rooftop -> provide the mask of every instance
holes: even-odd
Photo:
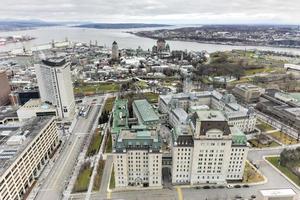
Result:
[[[0,120],[2,120],[6,118],[17,118],[17,108],[9,106],[4,106],[0,107]]]
[[[27,109],[44,110],[49,110],[54,109],[56,108],[52,105],[41,101],[41,99],[32,99],[30,100],[23,105],[20,109]]]
[[[294,190],[289,188],[290,189],[277,189],[261,190],[260,193],[265,197],[288,197],[295,196],[296,194]]]
[[[54,67],[59,66],[63,66],[66,62],[65,58],[61,57],[51,57],[53,58],[44,59],[43,58],[42,63],[48,66]]]
[[[295,107],[297,108],[286,108],[285,111],[286,111],[295,116],[295,117],[299,117],[300,119],[300,107]]]
[[[128,100],[124,99],[116,99],[115,102],[113,112],[113,118],[112,133],[117,134],[119,133],[121,129],[125,128],[129,128],[128,123],[128,119],[129,115],[127,105],[128,107]]]
[[[181,122],[185,122],[187,120],[188,116],[188,115],[184,109],[180,108],[176,108],[172,110],[172,111],[175,115],[177,119]]]
[[[157,131],[155,130],[144,130],[140,131],[130,130],[122,130],[118,136],[115,146],[115,150],[118,152],[123,152],[127,150],[143,149],[151,151],[156,152],[160,151],[161,147],[161,139]]]
[[[0,128],[0,174],[3,174],[8,167],[13,163],[28,145],[45,126],[48,123],[52,120],[52,117],[45,117],[41,118],[37,117],[29,120],[19,128],[18,129],[14,129]]]
[[[243,90],[257,89],[261,89],[257,86],[252,84],[245,83],[243,84],[237,84],[236,87]]]
[[[198,116],[198,120],[201,121],[227,121],[222,112],[217,110],[201,110],[203,111],[198,111],[196,112]]]
[[[135,100],[133,103],[133,104],[137,110],[139,114],[144,122],[155,121],[159,121],[159,117],[156,113],[151,105],[147,100],[143,99],[141,100]]]

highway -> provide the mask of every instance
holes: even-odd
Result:
[[[62,194],[64,190],[71,175],[73,169],[77,161],[78,156],[85,141],[87,134],[89,134],[91,129],[94,122],[97,122],[96,117],[100,111],[101,105],[92,105],[91,110],[87,119],[80,117],[77,122],[70,136],[69,140],[66,141],[66,146],[62,150],[51,171],[42,184],[40,189],[35,199],[40,200],[47,200],[45,199],[54,200],[58,200],[62,198]]]

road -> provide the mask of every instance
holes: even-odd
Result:
[[[77,122],[75,126],[65,147],[60,154],[53,168],[49,174],[45,181],[42,185],[35,199],[41,200],[48,199],[54,200],[58,200],[62,198],[62,194],[65,189],[68,180],[76,163],[77,158],[85,141],[85,136],[89,133],[95,119],[100,109],[101,105],[92,105],[90,114],[87,119],[80,117]]]

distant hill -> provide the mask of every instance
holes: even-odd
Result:
[[[144,28],[159,27],[163,27],[170,26],[172,25],[160,24],[152,24],[134,23],[90,23],[86,24],[83,24],[75,26],[74,27],[88,28],[103,29],[125,29],[140,28]]]
[[[55,26],[60,25],[59,23],[49,22],[47,22],[39,20],[0,20],[0,31],[4,31],[28,29],[39,27],[50,26]]]

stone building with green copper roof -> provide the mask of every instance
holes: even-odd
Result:
[[[113,139],[113,155],[116,187],[128,187],[132,186],[137,187],[147,187],[162,188],[162,143],[160,135],[157,129],[157,127],[160,123],[159,117],[147,100],[135,100],[132,106],[135,119],[131,118],[129,121],[128,101],[123,99],[116,99],[113,111],[113,121],[111,130]]]
[[[113,118],[111,131],[113,142],[113,144],[117,137],[117,136],[123,128],[124,129],[128,129],[129,127],[128,120],[129,116],[128,107],[128,100],[124,99],[116,99],[114,104],[113,111]]]
[[[149,102],[145,99],[140,99],[142,100],[135,100],[132,105],[133,109],[134,116],[138,119],[139,124],[142,124],[151,128],[153,128],[160,124],[160,120],[158,115],[153,108]]]

